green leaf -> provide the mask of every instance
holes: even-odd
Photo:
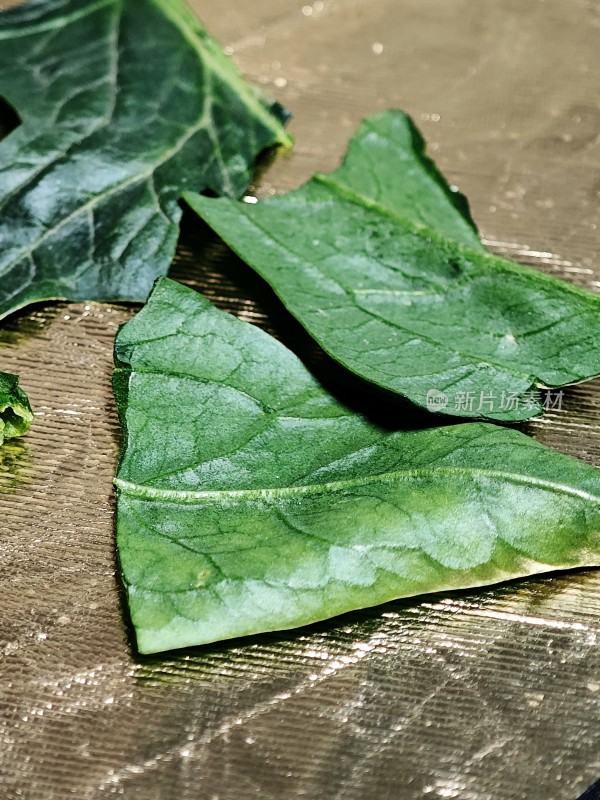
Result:
[[[33,414],[27,396],[19,386],[19,378],[14,375],[0,372],[0,446],[7,439],[24,435],[29,430],[33,418]]]
[[[257,155],[268,146],[290,142],[283,128],[284,113],[278,105],[269,106],[240,75],[181,0],[32,0],[0,15],[0,92],[21,115],[23,123],[0,144],[0,317],[37,300],[53,298],[145,300],[157,275],[166,274],[174,253],[181,211],[177,201],[186,188],[236,196],[246,190]]]
[[[600,374],[600,298],[484,251],[462,196],[452,191],[425,154],[423,141],[410,118],[393,110],[367,119],[360,128],[340,169],[328,175],[318,174],[297,191],[252,205],[186,193],[186,201],[221,237],[269,283],[290,311],[331,356],[365,379],[406,397],[419,406],[455,415],[514,421],[534,416],[542,411],[535,386],[559,387]]]
[[[354,609],[420,593],[482,585],[559,568],[600,564],[600,471],[543,447],[519,432],[479,422],[409,433],[387,432],[342,405],[326,392],[292,353],[266,333],[220,311],[193,290],[161,278],[144,309],[117,334],[114,388],[127,440],[118,473],[117,538],[121,569],[140,651],[152,652],[302,625]]]

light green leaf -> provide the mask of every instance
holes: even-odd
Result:
[[[33,414],[27,396],[19,386],[19,378],[14,375],[0,372],[0,446],[7,439],[24,435],[29,429],[33,420]]]
[[[558,568],[600,564],[600,471],[546,448],[515,430],[475,423],[409,433],[384,431],[336,401],[317,382],[294,355],[266,333],[218,310],[197,292],[161,278],[144,309],[120,330],[116,342],[115,395],[127,440],[118,473],[117,540],[121,569],[140,651],[148,653],[266,631],[296,627],[354,609],[420,593],[483,585]]]
[[[390,111],[365,120],[351,144],[344,165],[329,175],[318,174],[296,192],[250,204],[186,193],[186,200],[219,235],[270,284],[289,310],[332,357],[365,379],[406,397],[419,406],[456,415],[512,421],[528,418],[542,412],[536,386],[559,387],[600,374],[600,297],[487,253],[478,239],[463,197],[452,191],[423,151],[423,141],[410,119],[401,112]]]
[[[0,92],[22,116],[23,124],[0,143],[0,317],[37,300],[52,298],[145,300],[155,278],[166,273],[174,254],[181,211],[177,201],[185,189],[210,190],[218,194],[240,195],[248,184],[256,157],[266,147],[290,142],[283,128],[284,113],[278,105],[269,106],[241,76],[181,0],[32,0],[0,15]]]

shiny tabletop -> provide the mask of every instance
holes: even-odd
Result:
[[[121,437],[111,392],[112,346],[116,328],[135,313],[134,305],[42,303],[12,317],[0,326],[0,369],[19,373],[37,414],[31,434],[0,449],[0,796],[9,800],[132,798],[143,800],[437,800],[575,800],[600,774],[600,570],[558,573],[484,590],[425,596],[355,613],[307,628],[151,657],[137,655],[115,564],[113,476]],[[587,0],[297,0],[196,0],[192,4],[249,79],[291,110],[295,150],[262,167],[253,190],[260,197],[297,187],[315,171],[335,168],[360,118],[391,106],[409,111],[426,136],[430,152],[447,176],[466,193],[485,242],[491,250],[596,292],[600,291],[599,235],[600,151],[600,2]],[[173,276],[199,289],[221,307],[266,328],[302,351],[306,343],[261,282],[189,212],[185,215]],[[566,389],[562,405],[521,428],[547,445],[600,467],[600,379]]]

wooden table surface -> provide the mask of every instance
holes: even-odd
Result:
[[[437,800],[573,800],[600,775],[600,570],[524,580],[496,589],[424,597],[354,614],[305,629],[154,657],[139,658],[133,647],[115,567],[112,481],[120,438],[110,387],[113,334],[136,309],[122,305],[51,303],[10,318],[0,329],[0,368],[19,373],[38,414],[31,435],[0,450],[0,795],[4,798],[93,800],[113,796],[146,800]],[[600,288],[598,260],[600,176],[600,4],[595,0],[322,0],[306,5],[299,0],[195,0],[192,5],[250,79],[284,103],[294,114],[295,152],[278,160],[257,181],[258,196],[292,189],[316,171],[336,166],[359,119],[389,106],[408,110],[421,127],[441,168],[468,196],[486,243],[493,250],[597,292]],[[287,327],[270,293],[191,214],[186,216],[173,275],[199,288],[222,307],[276,331],[293,346],[297,328]],[[542,442],[600,467],[600,380],[566,390],[563,408],[523,428]]]

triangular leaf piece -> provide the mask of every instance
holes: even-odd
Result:
[[[600,374],[600,297],[486,252],[477,235],[464,197],[453,191],[424,152],[424,141],[407,114],[393,110],[366,119],[353,139],[342,167],[329,175],[318,174],[298,190],[253,204],[186,194],[188,203],[240,256],[268,281],[283,302],[329,355],[365,379],[408,398],[418,406],[451,415],[509,421],[525,420],[542,412],[537,386],[562,387]]]
[[[386,432],[332,398],[289,350],[266,333],[214,308],[203,296],[168,279],[160,279],[145,308],[119,331],[116,342],[115,394],[126,439],[118,476],[117,540],[121,569],[140,651],[147,653],[302,625],[354,609],[425,592],[472,587],[560,568],[600,564],[600,471],[544,447],[519,432],[481,422],[414,432]]]

